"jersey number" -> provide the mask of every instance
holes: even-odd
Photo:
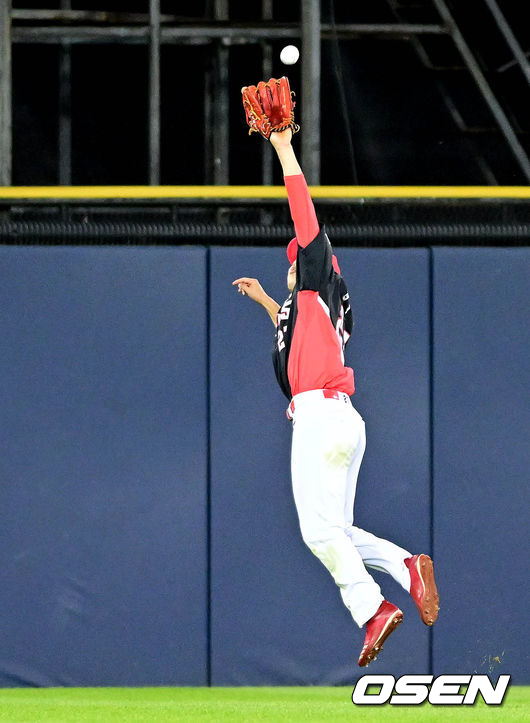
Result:
[[[286,345],[284,339],[284,335],[287,329],[287,324],[280,326],[281,322],[288,320],[291,312],[292,296],[290,296],[284,303],[277,315],[277,346],[279,353],[284,349]]]

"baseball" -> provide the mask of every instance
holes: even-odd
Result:
[[[283,64],[288,65],[292,65],[296,63],[299,57],[299,51],[297,47],[293,45],[288,45],[283,48],[280,54],[280,59]]]

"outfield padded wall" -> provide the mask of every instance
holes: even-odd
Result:
[[[266,313],[232,290],[231,281],[241,275],[260,276],[264,286],[280,302],[285,296],[286,257],[283,249],[248,249],[243,255],[239,249],[213,248],[211,258],[211,306],[212,602],[212,681],[213,685],[348,684],[356,672],[356,658],[365,634],[355,627],[330,574],[302,543],[289,482],[291,427],[284,413],[288,402],[276,386],[271,361],[274,329]],[[356,323],[346,360],[355,367],[358,391],[353,402],[366,420],[368,444],[359,482],[355,524],[416,551],[428,549],[430,540],[429,426],[429,265],[427,250],[337,250],[343,273],[348,282]],[[423,672],[429,666],[429,636],[418,618],[408,595],[387,575],[377,575],[385,594],[410,613],[393,641],[389,641],[379,667],[382,672]]]
[[[530,430],[529,406],[530,372],[530,253],[528,249],[435,249],[433,270],[434,290],[434,549],[443,601],[439,622],[434,629],[434,673],[488,673],[496,679],[500,673],[511,673],[513,683],[530,683],[530,636],[525,621],[528,615],[529,510]]]
[[[286,402],[275,383],[271,360],[273,326],[265,313],[230,287],[237,274],[258,275],[274,297],[284,298],[287,265],[283,249],[22,247],[0,248],[1,422],[3,451],[0,457],[3,615],[1,621],[0,686],[275,684],[349,684],[362,673],[355,663],[363,638],[344,608],[331,577],[300,539],[289,479],[290,426],[285,417]],[[399,674],[435,672],[510,672],[518,683],[530,683],[527,631],[516,622],[524,616],[528,527],[527,507],[522,498],[527,476],[527,297],[530,251],[522,249],[408,250],[336,249],[352,296],[356,324],[346,359],[356,370],[357,392],[353,401],[367,422],[368,444],[357,493],[356,523],[415,551],[429,549],[431,537],[431,475],[434,471],[434,553],[439,573],[443,607],[434,634],[423,626],[409,597],[389,577],[376,573],[385,594],[403,608],[406,619],[370,672]],[[430,438],[430,366],[434,368],[434,439]],[[431,259],[434,273],[434,305],[430,307]]]
[[[0,685],[30,686],[202,684],[207,683],[207,542],[205,534],[207,514],[206,341],[206,253],[205,249],[49,248],[0,248],[0,321],[2,348],[0,357],[2,450],[0,460],[2,525]]]

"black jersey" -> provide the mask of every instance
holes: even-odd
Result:
[[[281,389],[288,399],[299,393],[313,389],[334,389],[350,395],[354,393],[353,369],[344,366],[344,348],[351,335],[353,320],[347,288],[342,277],[334,267],[332,247],[323,227],[314,240],[305,247],[298,247],[295,287],[278,312],[273,359],[276,376]]]

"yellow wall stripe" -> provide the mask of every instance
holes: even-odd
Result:
[[[286,197],[285,186],[171,186],[18,186],[0,187],[0,199],[39,200],[95,200],[160,199],[281,199]],[[493,198],[530,199],[530,186],[311,186],[310,190],[313,197],[322,199],[401,198],[452,198],[456,199],[477,198]]]

